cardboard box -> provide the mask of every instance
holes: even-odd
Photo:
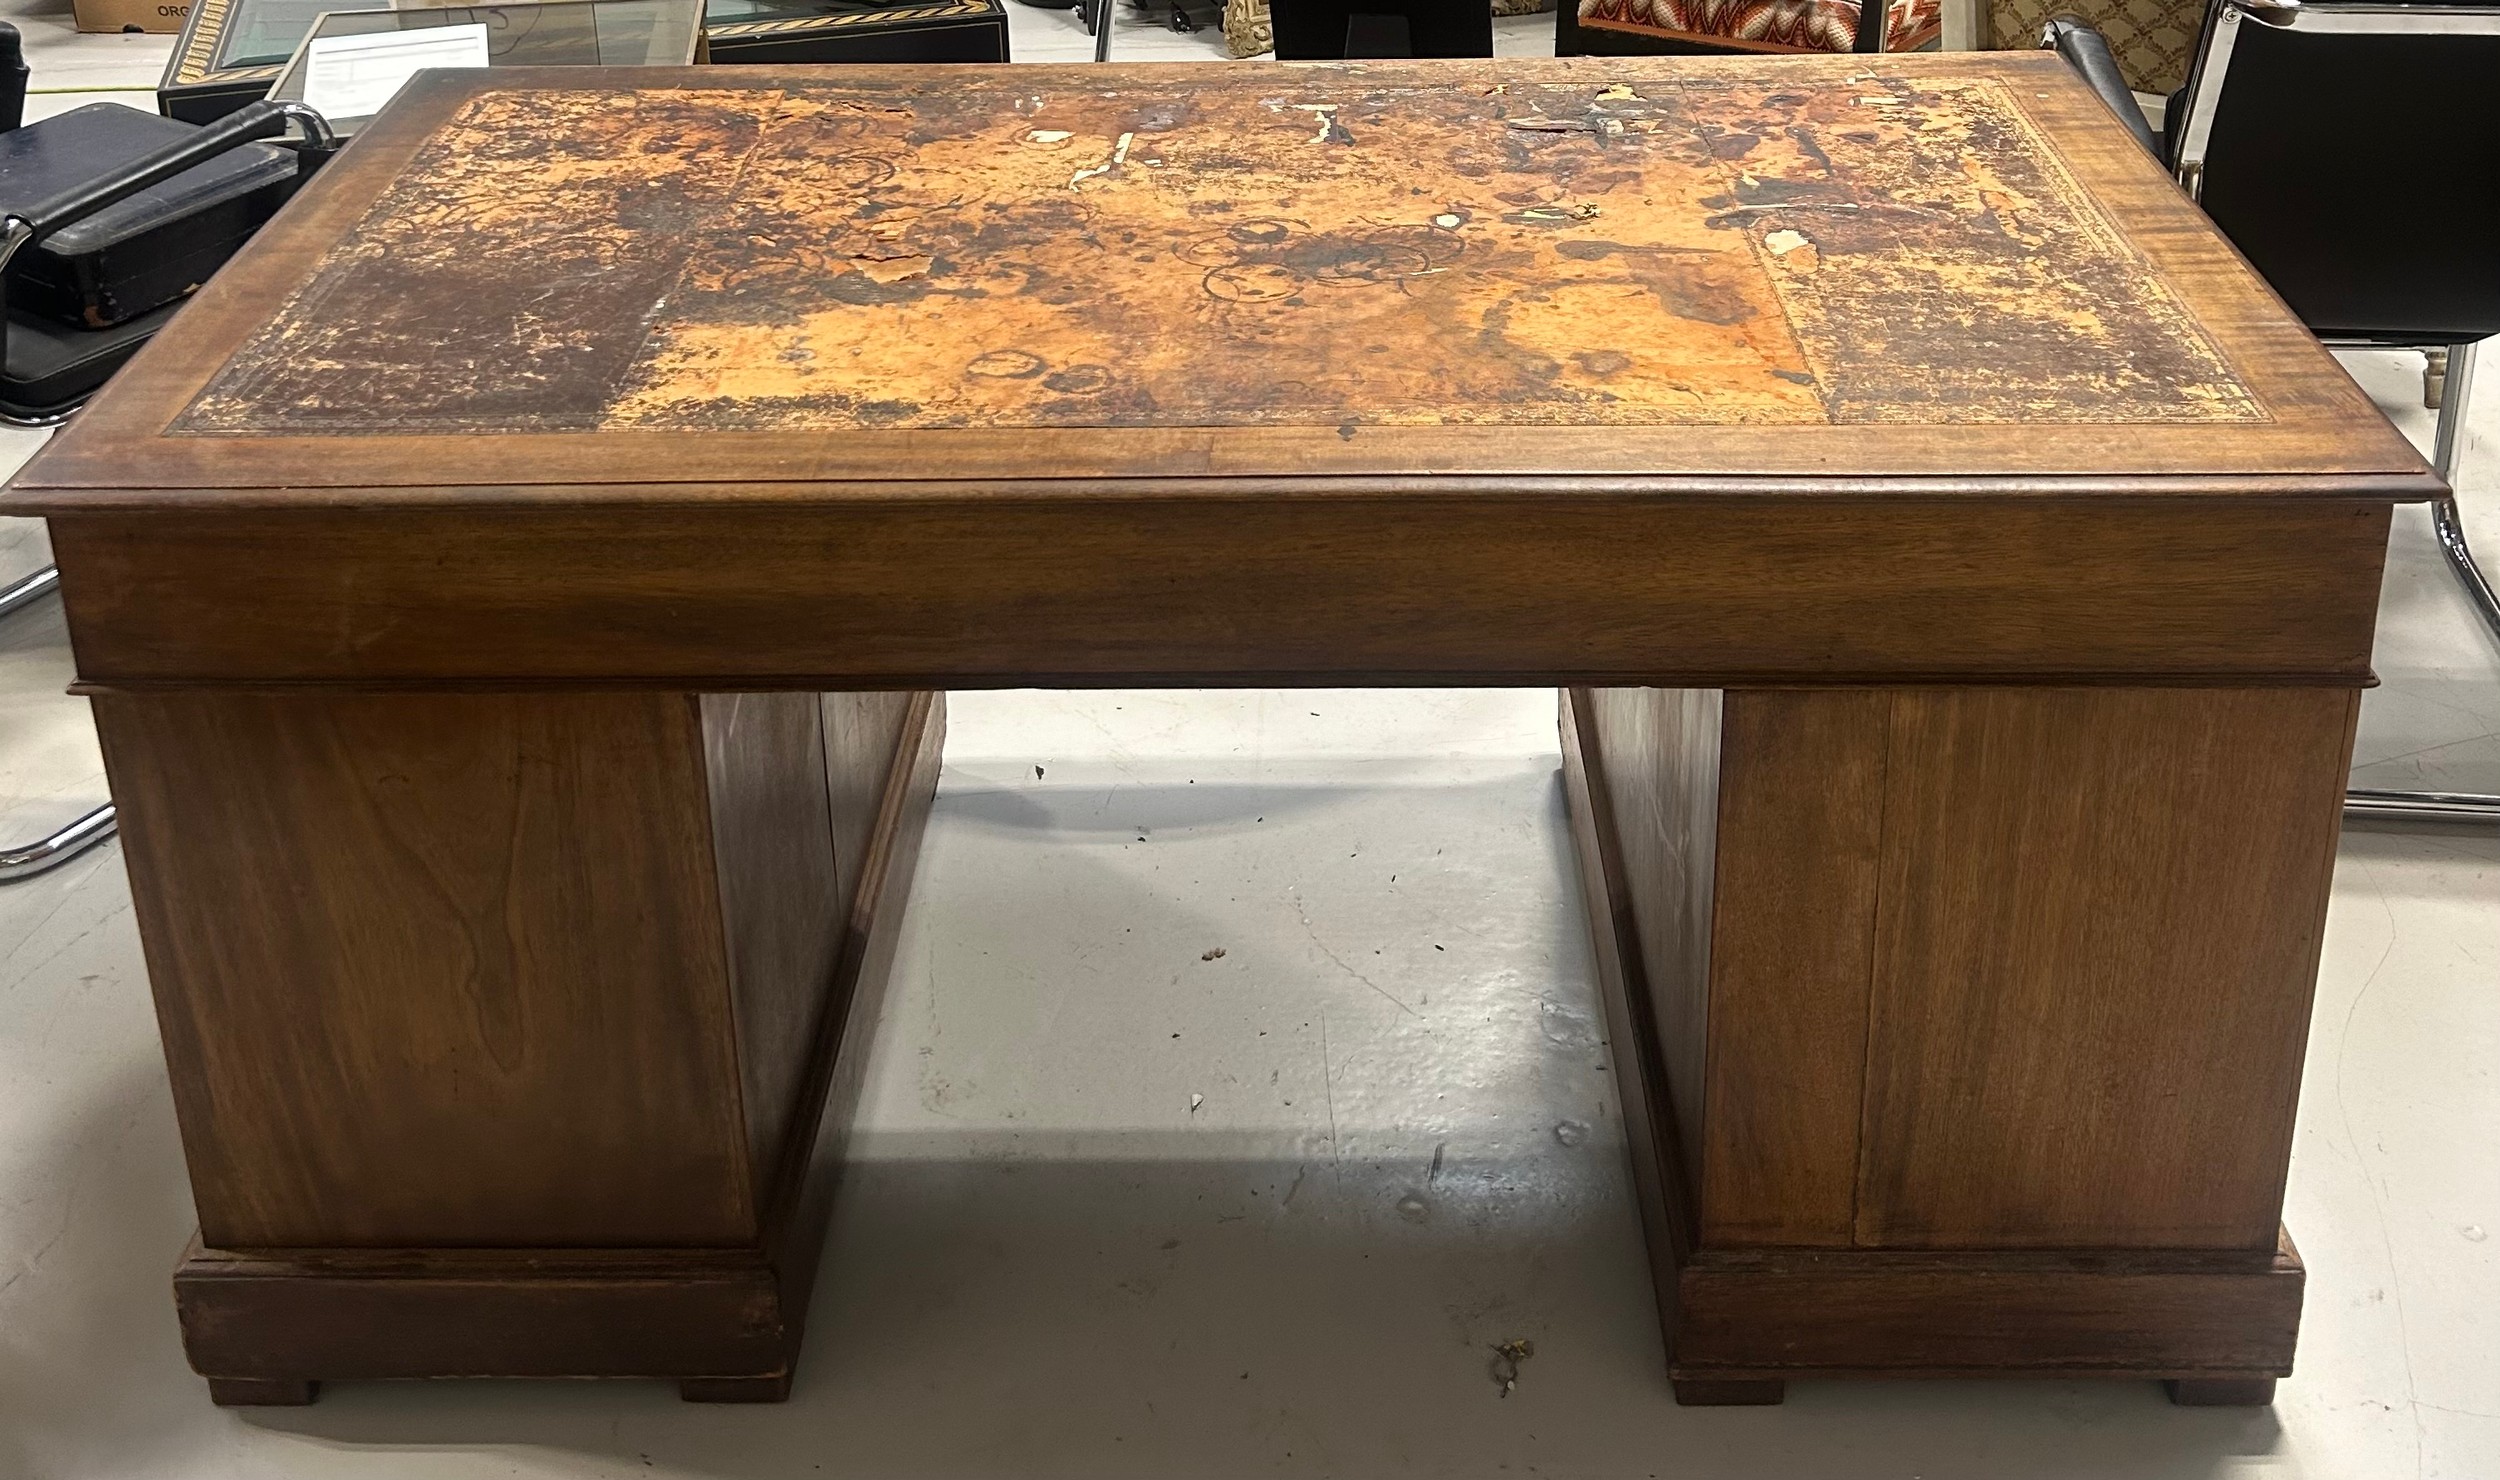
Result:
[[[154,33],[173,33],[181,30],[190,10],[189,0],[74,0],[75,25],[80,32],[115,33],[132,30]]]

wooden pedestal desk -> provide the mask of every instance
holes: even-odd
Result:
[[[2000,1373],[2166,1377],[2185,1400],[2259,1402],[2292,1361],[2303,1271],[2278,1225],[2306,1021],[2391,505],[2436,491],[2424,465],[2085,90],[2045,55],[1366,65],[437,73],[422,78],[19,478],[8,511],[51,516],[80,673],[102,733],[202,1228],[174,1280],[190,1357],[220,1402],[305,1402],[318,1380],[463,1374],[659,1376],[706,1400],[785,1394],[857,1063],[933,783],[950,685],[1561,684],[1564,753],[1675,1383],[1686,1401],[1773,1401],[1792,1376]]]

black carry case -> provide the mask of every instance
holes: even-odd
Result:
[[[181,299],[221,267],[292,191],[299,167],[295,152],[265,143],[245,144],[65,228],[18,256],[9,273],[8,306],[87,329],[126,322]],[[0,212],[18,210],[196,133],[197,128],[113,103],[95,103],[0,135]]]

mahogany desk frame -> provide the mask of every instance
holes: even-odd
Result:
[[[447,72],[422,79],[17,480],[7,511],[50,516],[81,678],[103,739],[202,1227],[174,1280],[188,1352],[220,1403],[309,1402],[319,1380],[475,1374],[666,1377],[696,1400],[786,1395],[851,1093],[936,772],[948,686],[1558,684],[1571,806],[1677,1395],[1688,1402],[1775,1402],[1790,1377],[2095,1374],[2172,1380],[2181,1401],[2263,1402],[2291,1364],[2304,1276],[2278,1220],[2349,747],[2369,659],[2391,505],[2441,491],[2421,461],[2053,57],[1846,58],[1908,78],[1978,70],[2009,79],[2076,175],[2180,293],[2271,416],[2234,426],[1307,426],[495,436],[177,437],[164,429],[439,124],[486,80]],[[1257,75],[1605,81],[1723,63],[1613,58]],[[1159,69],[1016,70],[1033,85],[1159,87]],[[824,78],[637,71],[613,86],[759,87]]]

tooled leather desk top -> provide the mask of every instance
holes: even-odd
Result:
[[[1027,477],[1647,473],[2075,474],[2418,473],[2419,462],[2053,57],[1632,59],[1395,65],[492,72],[424,78],[274,226],[22,485],[196,488]]]

